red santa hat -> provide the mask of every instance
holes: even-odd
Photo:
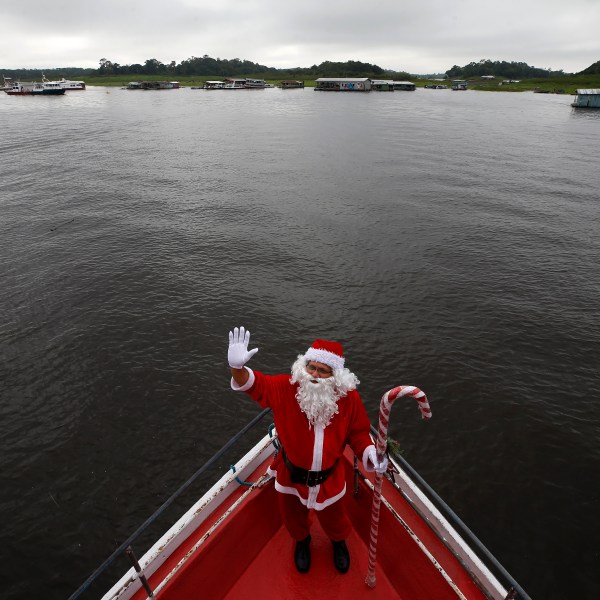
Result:
[[[344,359],[342,345],[337,342],[318,339],[316,339],[303,357],[308,361],[316,361],[327,365],[335,370],[344,368],[345,357]]]

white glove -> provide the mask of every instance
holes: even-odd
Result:
[[[239,328],[235,327],[233,332],[229,332],[228,362],[230,367],[240,369],[245,365],[256,352],[258,352],[258,347],[248,352],[248,347],[250,336],[250,332],[246,331],[244,327]]]
[[[375,472],[383,474],[387,471],[388,465],[388,458],[385,454],[380,462],[377,458],[376,448],[373,444],[365,449],[363,461],[363,465],[368,472]]]

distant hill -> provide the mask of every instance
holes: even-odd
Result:
[[[472,62],[462,67],[455,65],[445,73],[450,78],[458,78],[465,79],[471,77],[492,76],[503,77],[509,79],[543,78],[564,75],[563,70],[555,71],[530,66],[522,62],[492,61],[488,59],[483,59],[478,62]]]
[[[600,61],[597,61],[584,70],[579,73],[581,74],[600,74]]]

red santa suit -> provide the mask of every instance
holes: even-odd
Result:
[[[337,460],[342,454],[346,445],[350,445],[355,454],[364,460],[365,449],[373,444],[369,434],[370,422],[358,391],[352,390],[338,400],[338,411],[326,427],[318,424],[311,426],[306,416],[301,410],[296,397],[298,383],[291,384],[291,375],[279,375],[269,376],[246,367],[249,373],[249,380],[242,386],[237,386],[232,379],[232,389],[247,392],[261,407],[271,407],[279,439],[289,460],[296,467],[313,471],[321,471],[333,467],[332,472],[323,483],[311,487],[292,482],[290,471],[284,461],[282,452],[278,453],[270,467],[270,473],[276,477],[275,486],[280,493],[296,496],[307,509],[324,510],[342,498],[346,491],[343,464]]]

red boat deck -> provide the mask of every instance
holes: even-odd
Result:
[[[236,581],[225,597],[229,600],[248,600],[250,593],[257,598],[275,598],[283,600],[312,600],[316,598],[340,599],[361,598],[365,595],[374,600],[380,599],[409,598],[409,596],[401,596],[381,570],[376,571],[377,582],[375,588],[371,589],[366,586],[365,579],[368,569],[368,548],[354,531],[347,542],[351,557],[351,568],[345,576],[336,571],[333,564],[331,544],[316,519],[312,529],[311,556],[311,570],[303,575],[296,571],[293,561],[293,544],[286,530],[282,527],[275,534],[268,545],[263,548],[241,578]]]
[[[344,500],[355,529],[347,541],[351,557],[351,566],[347,575],[338,574],[333,565],[332,548],[315,517],[312,524],[311,569],[306,575],[296,572],[293,560],[294,543],[282,525],[279,517],[275,490],[272,482],[249,493],[247,499],[228,514],[213,532],[208,531],[219,518],[248,488],[241,486],[214,515],[195,531],[149,580],[153,590],[182,558],[189,554],[186,561],[159,591],[158,600],[184,600],[197,598],[239,600],[251,598],[302,599],[339,599],[352,598],[420,600],[455,600],[460,597],[470,600],[484,600],[486,596],[478,588],[459,562],[388,481],[384,479],[383,494],[434,559],[428,556],[390,510],[381,504],[376,572],[377,585],[370,589],[365,582],[368,569],[368,547],[372,494],[365,482],[360,480],[358,497],[352,496],[353,480],[352,458],[348,452],[346,466],[348,491]],[[265,462],[255,471],[254,480],[264,474],[266,466]],[[189,551],[202,537],[206,538],[193,553]],[[140,589],[134,596],[135,600],[147,598]]]

